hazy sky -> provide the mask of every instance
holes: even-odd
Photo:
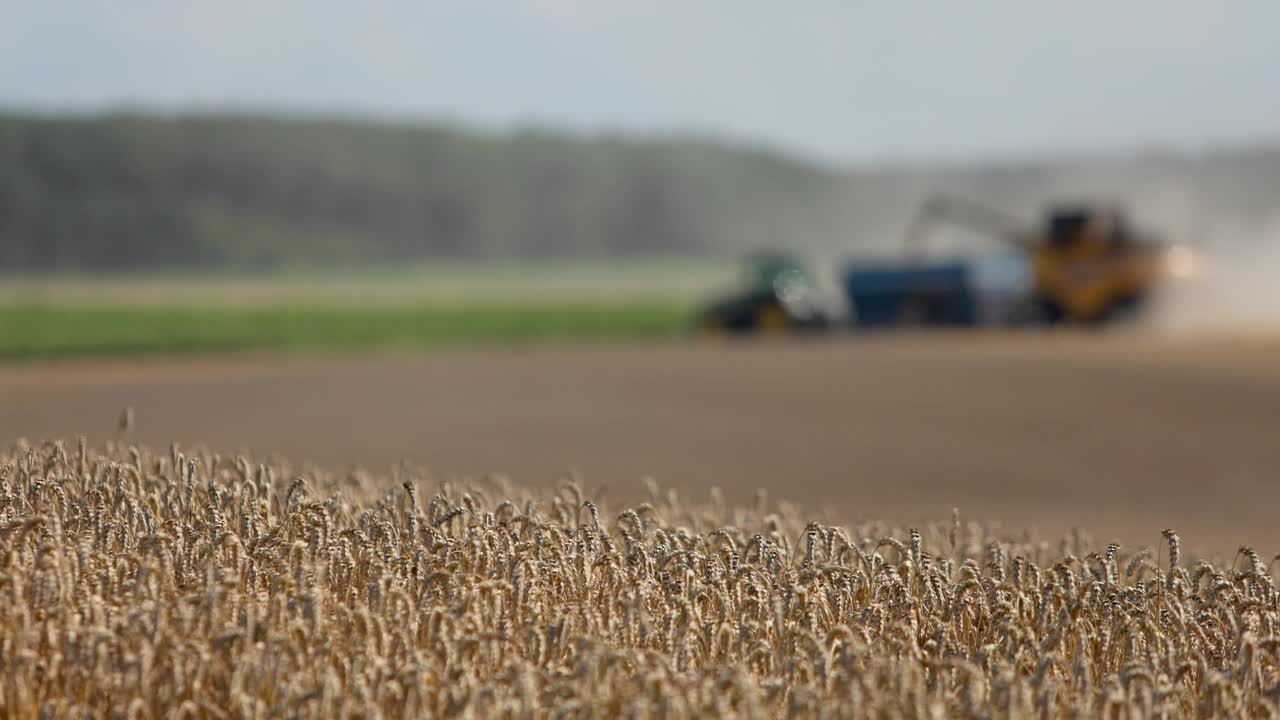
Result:
[[[588,129],[703,131],[762,141],[840,161],[1121,149],[1155,145],[1197,146],[1280,138],[1280,2],[1212,0],[887,2],[778,0],[529,0],[433,2],[416,0],[0,0],[0,106],[93,109],[125,103],[172,108],[209,104],[451,119],[500,127],[515,123]]]

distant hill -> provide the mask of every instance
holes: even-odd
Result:
[[[691,138],[577,137],[545,132],[484,134],[447,126],[405,126],[330,119],[294,119],[243,115],[66,117],[0,114],[0,271],[80,271],[188,268],[269,269],[296,265],[407,263],[433,259],[594,258],[667,255],[720,255],[773,246],[823,251],[884,247],[896,240],[922,195],[944,189],[1027,213],[1057,195],[1115,197],[1174,232],[1226,222],[1244,228],[1267,225],[1277,217],[1280,148],[1259,148],[1190,156],[1173,154],[965,167],[822,168],[778,152]]]

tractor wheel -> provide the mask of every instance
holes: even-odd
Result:
[[[717,313],[706,313],[699,320],[696,328],[698,335],[709,338],[722,338],[728,336],[728,328],[722,317]]]
[[[756,312],[755,325],[758,332],[768,335],[775,335],[788,333],[791,329],[791,322],[786,312],[778,304],[770,303],[760,306]]]

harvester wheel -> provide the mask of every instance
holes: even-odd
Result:
[[[1038,319],[1041,324],[1048,326],[1056,326],[1064,324],[1068,322],[1068,315],[1064,307],[1054,300],[1050,298],[1039,298],[1036,302],[1038,314]]]
[[[1140,318],[1144,305],[1145,297],[1140,294],[1133,294],[1114,301],[1100,313],[1091,324],[1100,327],[1107,327],[1129,325],[1134,323]]]

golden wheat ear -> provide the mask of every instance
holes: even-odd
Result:
[[[123,438],[129,437],[133,431],[135,419],[135,409],[131,406],[126,406],[119,414],[117,422],[117,434]]]

